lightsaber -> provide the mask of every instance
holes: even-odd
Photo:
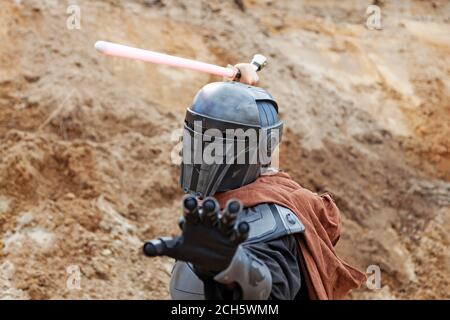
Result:
[[[170,55],[132,47],[105,41],[96,41],[95,46],[96,50],[103,54],[117,57],[165,65],[180,68],[193,70],[224,77],[234,79],[240,79],[240,73],[238,69],[234,68],[224,67],[211,64],[190,59],[178,57]],[[254,67],[255,71],[259,71],[266,65],[267,59],[263,55],[257,54],[254,57],[251,63]]]

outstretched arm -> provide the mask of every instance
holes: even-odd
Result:
[[[206,198],[200,206],[194,196],[186,196],[183,201],[184,215],[180,224],[182,231],[181,235],[175,238],[163,237],[147,242],[143,249],[145,255],[151,257],[165,255],[181,261],[192,263],[195,272],[204,283],[214,281],[231,286],[238,286],[243,289],[241,299],[267,299],[270,293],[271,285],[271,275],[266,265],[262,262],[249,251],[240,246],[247,238],[250,230],[249,224],[244,221],[236,223],[237,216],[242,210],[242,205],[237,201],[229,201],[224,211],[220,213],[220,206],[214,198]],[[219,297],[211,293],[205,292],[207,298],[219,299]]]

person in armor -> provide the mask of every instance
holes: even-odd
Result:
[[[170,292],[173,299],[249,299],[253,300],[280,299],[284,300],[301,299],[340,299],[351,289],[359,286],[365,278],[363,274],[337,257],[334,248],[340,233],[340,213],[329,194],[318,195],[301,187],[286,174],[273,166],[274,157],[282,136],[283,124],[278,115],[278,104],[268,92],[252,85],[259,81],[255,71],[246,64],[238,64],[241,74],[240,81],[211,83],[203,87],[196,95],[191,107],[187,109],[184,126],[180,183],[186,194],[182,202],[183,214],[179,222],[181,235],[177,237],[162,237],[146,242],[143,249],[145,255],[151,257],[164,255],[176,259],[170,283]]]

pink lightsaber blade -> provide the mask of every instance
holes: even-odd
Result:
[[[97,41],[95,47],[98,51],[106,55],[142,61],[158,64],[169,65],[169,66],[193,70],[228,78],[234,79],[239,71],[232,68],[227,68],[194,60],[178,57],[160,53],[122,45],[104,41]]]

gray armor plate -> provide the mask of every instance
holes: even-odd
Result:
[[[251,208],[245,208],[238,218],[238,221],[247,221],[250,225],[250,233],[246,243],[253,243],[270,241],[287,235],[304,232],[305,228],[295,214],[290,210],[281,206],[273,204],[262,204]],[[204,300],[203,287],[203,282],[197,277],[188,263],[180,261],[177,261],[172,272],[170,287],[170,291],[172,299],[177,300]]]

